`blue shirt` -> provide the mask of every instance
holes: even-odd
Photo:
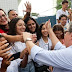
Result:
[[[41,64],[45,65],[49,65],[54,67],[54,71],[52,72],[72,72],[72,46],[70,46],[67,48],[64,46],[59,42],[58,42],[55,47],[55,49],[59,49],[61,50],[56,50],[48,51],[47,49],[47,51],[35,45],[36,46],[33,46],[32,50],[31,48],[31,53],[32,59],[40,65],[43,65]]]

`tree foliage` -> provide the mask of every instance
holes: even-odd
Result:
[[[32,16],[38,16],[40,14],[38,13],[32,13]]]

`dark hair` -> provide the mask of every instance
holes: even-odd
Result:
[[[39,28],[39,26],[35,19],[31,17],[27,17],[24,21],[26,25],[26,31],[32,33],[28,28],[27,23],[29,20],[33,20],[36,24],[36,28],[35,32],[32,32],[34,33],[38,33],[37,32]]]
[[[65,0],[61,2],[63,3],[61,4],[68,3],[68,2],[69,1]]]
[[[0,10],[4,12],[6,16],[6,12],[2,9],[0,7]]]
[[[62,17],[65,17],[67,20],[67,16],[65,14],[61,14],[59,17],[59,19],[60,21]]]
[[[38,41],[42,36],[42,32],[41,31],[44,24],[45,26],[45,23],[41,23],[39,27],[39,30],[37,36]],[[49,36],[49,35],[48,34],[48,36]]]
[[[11,35],[16,35],[16,23],[22,18],[15,18],[11,20],[9,24],[9,29],[8,34]]]
[[[10,12],[13,11],[17,11],[13,9],[10,9],[8,12],[8,16]]]
[[[53,26],[53,32],[58,31],[62,31],[63,34],[61,36],[62,39],[64,39],[64,30],[62,26],[63,25],[57,24]]]

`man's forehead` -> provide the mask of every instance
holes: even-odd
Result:
[[[69,35],[72,34],[72,32],[67,31],[66,30],[65,35]]]
[[[15,11],[10,11],[10,14],[17,14],[17,12]]]

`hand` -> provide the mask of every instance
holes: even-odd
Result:
[[[37,39],[37,38],[36,34],[32,34],[27,32],[23,32],[23,38],[25,42],[27,38],[31,38],[34,43]]]
[[[22,59],[24,55],[28,55],[29,54],[27,48],[25,48],[20,54],[20,58]]]
[[[1,33],[3,34],[1,35],[5,37],[7,34],[5,33]]]
[[[31,3],[27,2],[25,4],[26,10],[23,11],[25,12],[31,12]]]
[[[18,37],[22,43],[23,41],[24,43],[23,36],[23,32],[21,35],[17,35],[20,37]]]
[[[48,33],[51,29],[52,31],[51,25],[50,18],[45,24],[48,31]]]
[[[24,42],[25,42],[27,38],[31,38],[32,40],[32,34],[27,32],[23,32],[23,36]]]
[[[37,38],[36,34],[32,34],[32,42],[35,43],[37,39]]]
[[[38,40],[35,44],[35,45],[39,46],[39,42]]]
[[[0,43],[0,57],[4,57],[2,58],[6,57],[4,56],[10,53],[5,53],[11,49],[11,47],[7,48],[7,46],[10,44],[5,42],[8,42],[6,40],[1,42]]]
[[[72,14],[72,9],[68,9],[69,14]]]
[[[5,57],[7,58],[3,58],[1,66],[2,69],[8,69],[6,68],[10,65],[11,59],[12,61],[14,57],[10,58],[12,55],[6,55]]]
[[[29,54],[27,49],[26,47],[23,51],[25,55],[28,55]]]

